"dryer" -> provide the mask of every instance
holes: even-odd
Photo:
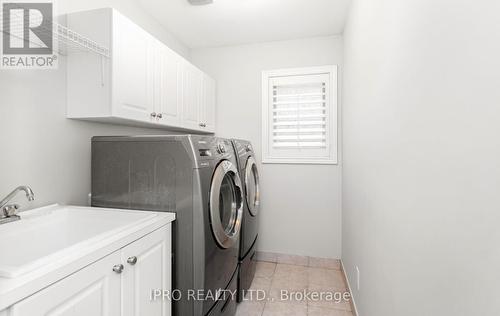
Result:
[[[242,226],[239,257],[238,290],[238,302],[242,301],[245,293],[250,287],[255,274],[256,264],[256,246],[258,238],[259,220],[258,216],[260,208],[260,195],[259,174],[254,151],[250,141],[234,139],[232,140],[238,160],[238,167],[243,184],[244,196],[243,221]]]
[[[235,314],[236,302],[231,295],[222,296],[221,290],[236,291],[240,236],[243,206],[243,186],[238,172],[235,154],[230,140],[206,136],[176,136],[94,137],[92,141],[92,206],[138,209],[149,211],[176,212],[176,220],[173,226],[173,289],[180,291],[181,299],[173,302],[173,316],[231,316]],[[188,299],[190,290],[197,294],[202,293],[203,300]]]

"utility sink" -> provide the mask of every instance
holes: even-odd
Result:
[[[158,213],[139,211],[106,209],[53,205],[20,213],[21,220],[0,225],[0,277],[7,278],[15,278],[49,264],[70,258],[92,247],[97,246],[105,240],[141,223],[148,221],[157,216]]]

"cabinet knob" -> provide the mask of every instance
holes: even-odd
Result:
[[[124,265],[122,264],[116,264],[118,265],[114,265],[112,270],[117,273],[119,274],[123,272],[124,268]]]
[[[153,112],[150,114],[152,118],[155,118],[157,115],[157,113],[155,112]]]
[[[199,126],[202,127],[206,127],[206,123],[200,123]]]
[[[137,262],[137,257],[135,256],[131,256],[133,257],[129,257],[127,260],[127,264],[128,263],[131,265],[135,265]]]
[[[157,116],[158,119],[160,119],[164,116],[160,113],[158,113]]]

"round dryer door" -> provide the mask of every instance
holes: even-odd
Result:
[[[239,234],[241,227],[243,198],[243,194],[241,181],[238,175],[237,168],[230,161],[224,160],[217,167],[213,175],[210,193],[210,217],[212,230],[215,238],[220,247],[224,248],[228,248],[234,245],[238,240]]]
[[[256,162],[254,158],[251,155],[247,160],[245,171],[245,181],[246,195],[246,199],[248,206],[251,215],[256,216],[260,208],[260,200],[259,179],[259,175]]]

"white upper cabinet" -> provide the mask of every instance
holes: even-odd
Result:
[[[156,61],[154,67],[156,81],[154,95],[154,111],[156,115],[157,122],[163,125],[178,127],[183,127],[181,119],[183,86],[182,84],[183,76],[182,69],[183,59],[163,44],[157,41],[156,46]]]
[[[98,9],[68,14],[67,19],[69,28],[96,41],[97,43],[110,48],[111,54],[110,59],[90,53],[86,54],[68,54],[68,102],[67,117],[69,118],[179,130],[187,130],[210,133],[215,132],[215,81],[123,15],[113,9]]]
[[[216,118],[216,86],[215,81],[210,77],[204,74],[203,79],[203,94],[202,103],[200,109],[200,114],[202,125],[209,132],[215,132]]]
[[[182,119],[188,128],[197,129],[202,128],[202,124],[200,121],[199,109],[201,104],[202,82],[202,73],[197,70],[194,66],[188,63],[185,63],[183,73],[183,114]]]
[[[139,27],[131,22],[123,16],[118,14],[113,14],[113,46],[112,51],[113,91],[113,96],[114,102],[112,112],[114,116],[129,119],[150,120],[151,115],[154,111],[153,94],[155,86],[154,83],[154,72],[157,65],[154,64],[155,44],[153,38],[149,36]]]
[[[215,132],[215,81],[197,68],[188,63],[184,63],[183,79],[183,115],[182,120],[187,128],[200,130],[206,132],[211,133]]]

